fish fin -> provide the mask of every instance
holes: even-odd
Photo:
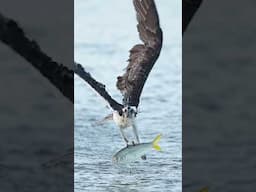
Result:
[[[161,149],[161,148],[158,144],[159,141],[162,135],[160,134],[153,140],[152,145],[153,143],[153,148],[158,151],[162,150]]]

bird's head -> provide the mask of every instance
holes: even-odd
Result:
[[[137,113],[137,112],[136,108],[130,107],[131,106],[126,106],[122,108],[123,109],[119,111],[119,115],[122,116],[129,118],[134,117],[136,117]]]

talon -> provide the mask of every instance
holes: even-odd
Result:
[[[127,148],[129,144],[129,141],[125,138],[124,138]]]

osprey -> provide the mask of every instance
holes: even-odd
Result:
[[[121,134],[127,145],[128,145],[128,140],[124,133],[124,129],[128,127],[132,127],[137,143],[140,143],[139,137],[137,131],[135,120],[138,111],[138,107],[142,90],[149,74],[159,56],[161,50],[162,44],[162,31],[160,27],[158,15],[156,7],[154,0],[133,0],[134,7],[135,7],[138,24],[137,25],[139,36],[143,43],[135,45],[130,51],[130,55],[128,61],[129,63],[123,75],[117,77],[117,81],[116,86],[119,89],[123,96],[122,104],[119,103],[110,96],[106,90],[104,85],[96,80],[87,72],[84,69],[80,64],[76,63],[74,72],[83,79],[102,97],[106,100],[113,111],[112,115],[105,118],[106,119],[111,117],[118,126],[120,128]]]

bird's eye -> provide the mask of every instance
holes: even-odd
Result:
[[[127,109],[124,109],[124,112],[127,112]]]

